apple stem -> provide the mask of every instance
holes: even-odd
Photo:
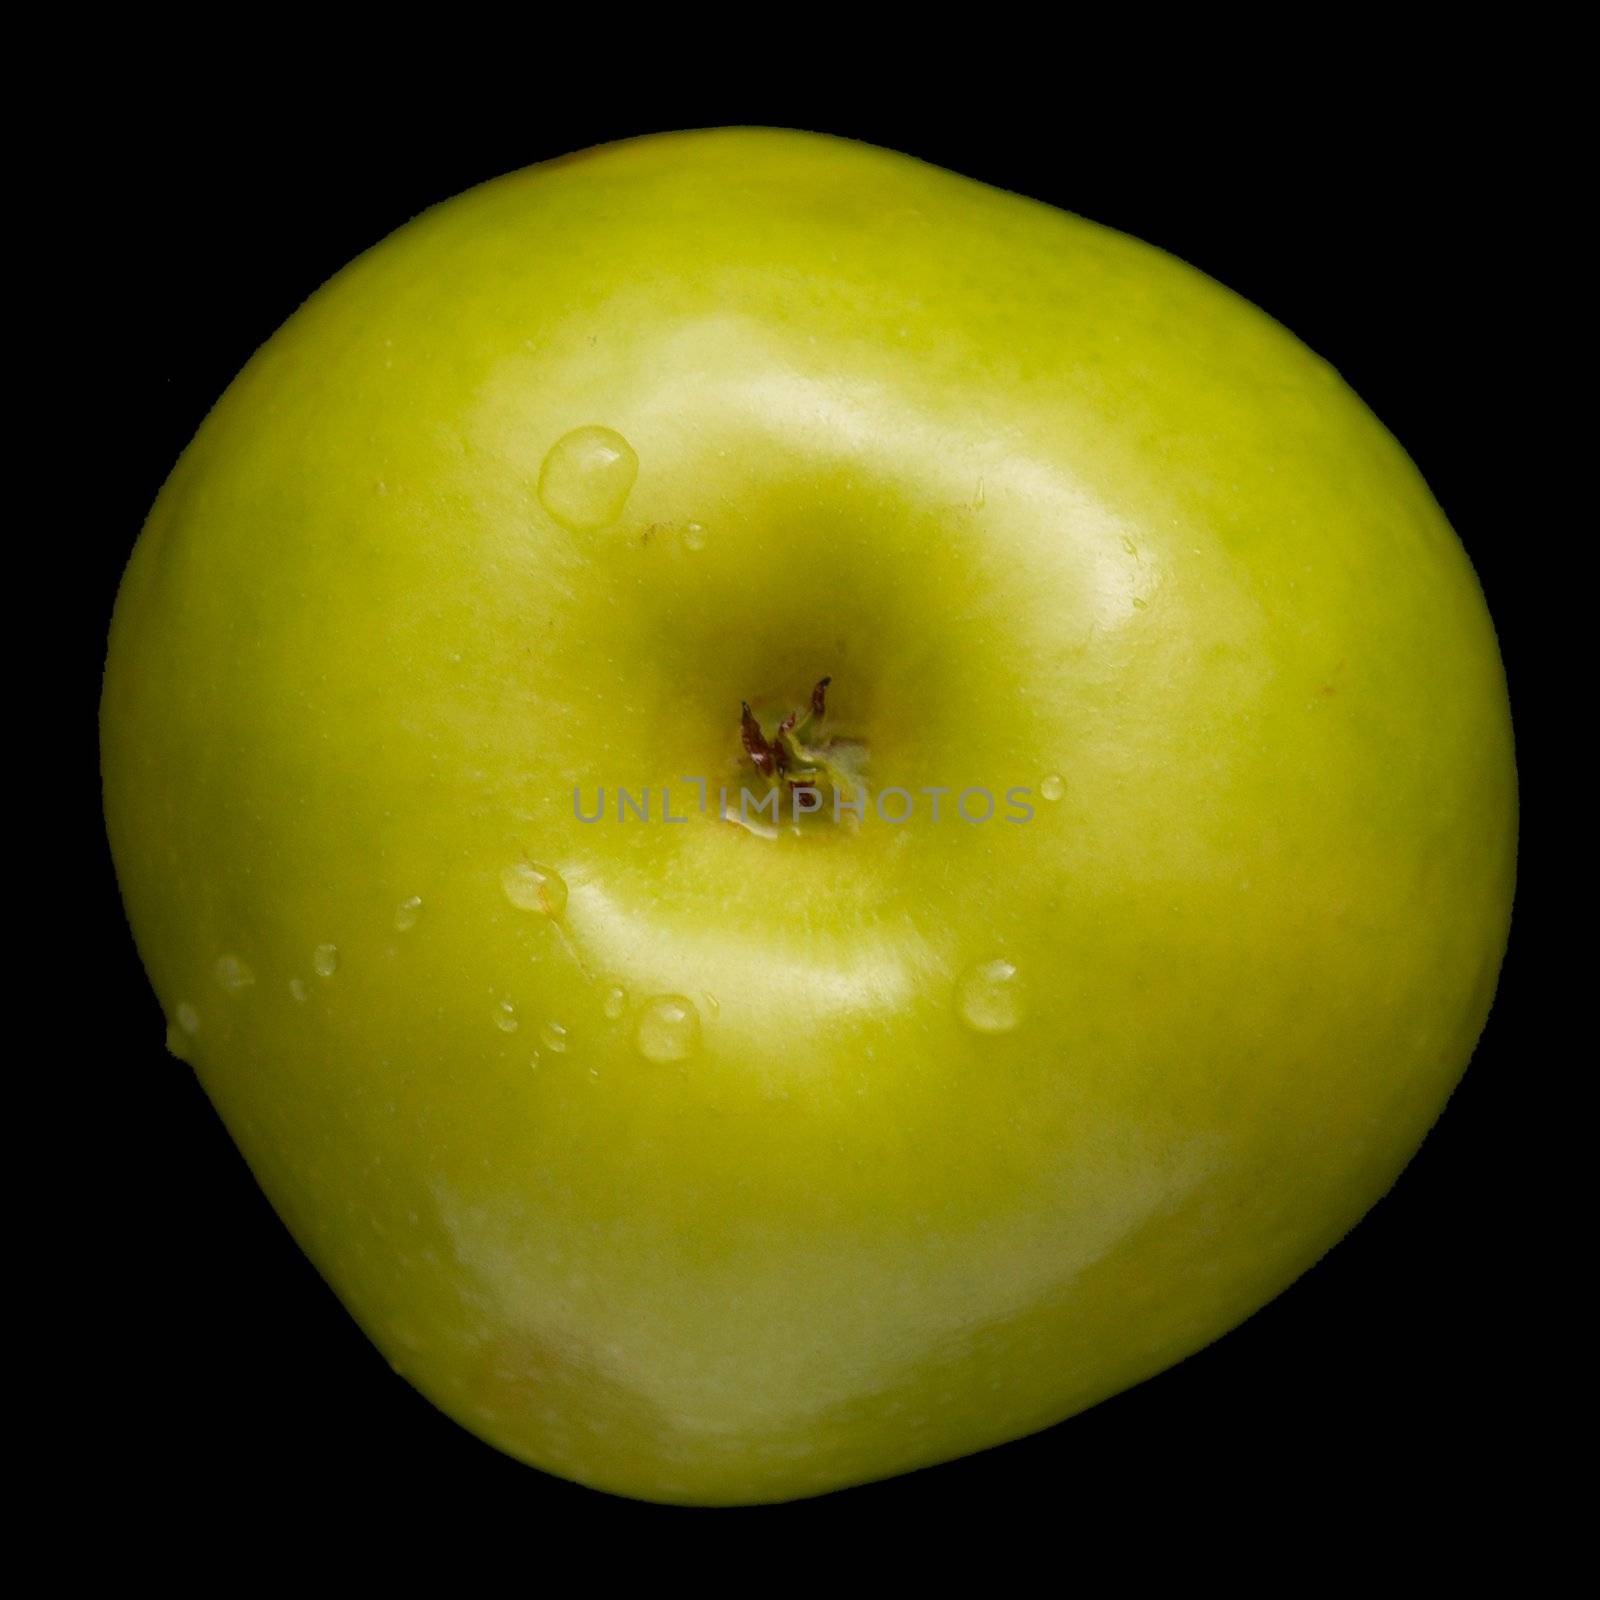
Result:
[[[748,703],[744,702],[741,707],[741,735],[744,748],[759,772],[770,781],[774,780],[779,771],[777,754],[766,738]]]
[[[741,703],[741,738],[745,752],[771,787],[786,783],[792,788],[814,786],[824,781],[832,785],[843,799],[853,799],[857,777],[853,769],[860,764],[859,744],[835,738],[818,738],[814,731],[826,716],[826,691],[832,679],[824,676],[814,687],[807,706],[790,711],[769,740],[747,702]]]

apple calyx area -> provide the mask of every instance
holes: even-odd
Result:
[[[820,794],[827,786],[843,801],[855,799],[865,752],[858,741],[846,740],[825,732],[822,727],[826,714],[826,692],[832,678],[824,677],[814,687],[807,705],[790,710],[769,739],[747,701],[741,703],[740,731],[744,752],[770,788],[809,789]]]

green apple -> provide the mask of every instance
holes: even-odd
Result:
[[[1516,792],[1507,699],[1491,623],[1468,560],[1408,457],[1330,368],[1259,311],[1155,248],[879,149],[796,133],[737,130],[638,139],[516,173],[430,211],[338,274],[260,351],[219,402],[163,489],[128,565],[112,628],[101,721],[108,829],[133,931],[171,1030],[283,1220],[384,1355],[435,1403],[492,1444],[546,1470],[639,1498],[726,1503],[799,1497],[971,1452],[1055,1422],[1175,1362],[1242,1320],[1332,1246],[1393,1182],[1461,1074],[1491,1002],[1513,891]]]

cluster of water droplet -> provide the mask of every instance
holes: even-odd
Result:
[[[550,447],[537,480],[539,500],[552,518],[569,531],[586,533],[618,521],[638,476],[639,458],[627,439],[610,427],[594,424],[573,428]],[[1015,967],[1004,959],[991,959],[967,969],[956,984],[956,1008],[962,1020],[978,1033],[1007,1033],[1021,1023],[1025,1009],[1024,992]],[[654,1063],[684,1062],[700,1049],[702,1016],[694,1001],[683,995],[661,994],[643,1001],[634,1020],[634,1042],[640,1055]],[[568,901],[568,885],[553,868],[521,860],[505,867],[499,882],[510,905],[561,923]],[[184,1058],[202,1023],[197,1008],[187,1000],[177,1006],[166,1040],[173,1053]],[[256,984],[255,971],[236,954],[223,954],[215,961],[215,977],[225,992],[236,996]],[[568,1028],[551,1018],[540,1025],[536,1065],[542,1054],[565,1055],[569,1042]],[[332,979],[340,968],[340,953],[333,943],[322,943],[311,954],[311,968],[320,979]],[[423,910],[423,899],[413,894],[397,904],[392,922],[401,934],[415,930]],[[614,983],[605,989],[601,1011],[608,1022],[622,1021],[629,1003],[625,990]],[[502,997],[490,1010],[494,1026],[506,1034],[518,1032],[520,1021],[514,1001]],[[683,548],[696,553],[706,546],[706,529],[699,521],[688,521],[677,531]],[[1060,775],[1052,772],[1041,781],[1040,792],[1045,801],[1060,801],[1066,788]],[[289,993],[297,1003],[307,1003],[312,990],[301,977],[288,979]],[[705,998],[713,1016],[721,1008],[709,993]]]
[[[699,1049],[702,1017],[692,1000],[676,995],[659,995],[643,1003],[635,1023],[635,1046],[646,1060],[663,1063],[685,1061]],[[511,906],[560,922],[568,903],[568,887],[559,873],[547,866],[520,860],[505,867],[499,881]],[[187,1000],[179,1003],[167,1032],[167,1047],[182,1060],[188,1057],[190,1041],[201,1031],[200,1011]],[[231,953],[220,956],[213,965],[217,982],[224,991],[235,996],[256,985],[256,972],[240,957]],[[567,1054],[570,1034],[566,1025],[551,1017],[540,1024],[535,1064],[545,1055]],[[326,941],[311,950],[311,968],[318,978],[330,980],[339,972],[341,960],[337,946]],[[502,1033],[515,1034],[522,1026],[515,1001],[501,997],[490,1009],[493,1025]],[[397,931],[408,932],[417,926],[424,906],[421,897],[412,895],[399,902],[393,918]],[[606,1021],[621,1021],[627,1010],[627,992],[614,982],[605,988],[601,1004]],[[302,977],[288,979],[288,992],[297,1003],[308,1003],[312,989]]]
[[[639,471],[639,457],[627,439],[613,428],[590,423],[567,432],[550,447],[542,463],[538,481],[538,496],[546,512],[561,526],[571,532],[590,533],[620,521]],[[698,520],[688,520],[680,525],[651,524],[640,542],[647,543],[658,532],[674,532],[684,551],[698,552],[705,548],[708,529]]]
[[[1026,990],[1015,964],[997,956],[964,969],[955,986],[955,1008],[963,1024],[979,1034],[1009,1033],[1020,1025],[1026,1014]],[[700,1007],[684,994],[660,994],[643,1001],[634,1020],[634,1044],[645,1060],[663,1064],[683,1062],[698,1053],[703,1027]],[[552,868],[521,861],[505,868],[500,880],[511,905],[557,920],[562,917],[568,898],[567,884]],[[191,1043],[201,1030],[201,1014],[187,999],[176,1006],[166,1039],[168,1050],[181,1059],[188,1059]],[[214,964],[215,979],[225,992],[236,996],[256,985],[255,971],[238,955],[224,953]],[[535,1066],[543,1054],[564,1055],[569,1049],[568,1027],[552,1017],[541,1022]],[[611,982],[605,987],[600,1007],[607,1022],[621,1021],[628,1010],[628,997],[624,987]],[[331,980],[340,968],[340,951],[330,942],[313,949],[310,962],[318,977]],[[503,1033],[516,1034],[521,1024],[515,1001],[501,997],[490,1010],[494,1026]],[[400,903],[395,915],[396,928],[406,932],[417,925],[423,902],[413,895]],[[287,982],[292,999],[304,1004],[310,997],[310,987],[298,976]],[[1059,799],[1064,787],[1053,774],[1040,787],[1046,798]],[[721,1006],[709,993],[704,1000],[714,1016]]]

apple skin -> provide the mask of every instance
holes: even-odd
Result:
[[[173,1034],[282,1219],[384,1355],[437,1405],[495,1446],[549,1471],[630,1496],[700,1504],[788,1499],[937,1462],[1045,1427],[1178,1361],[1250,1315],[1334,1244],[1391,1185],[1459,1079],[1490,1005],[1513,897],[1516,777],[1496,638],[1467,558],[1403,450],[1328,366],[1250,304],[1144,243],[888,152],[801,133],[732,129],[629,141],[509,175],[428,212],[338,274],[251,360],[172,472],[135,549],[116,606],[101,710],[105,811],[129,921]],[[773,841],[696,813],[685,826],[578,822],[571,792],[733,778],[740,700],[798,703],[828,673],[833,721],[866,742],[870,785],[1032,787],[1032,822],[831,825]],[[639,464],[618,517],[574,532],[539,497],[551,446],[578,428],[615,429]],[[1010,1032],[975,1033],[959,1015],[961,975],[995,958],[1014,963],[1028,1008]],[[693,999],[702,1037],[685,1061],[648,1060],[636,1044],[641,1006],[659,994]],[[560,919],[514,905],[502,878],[519,861],[552,866],[569,891]]]

